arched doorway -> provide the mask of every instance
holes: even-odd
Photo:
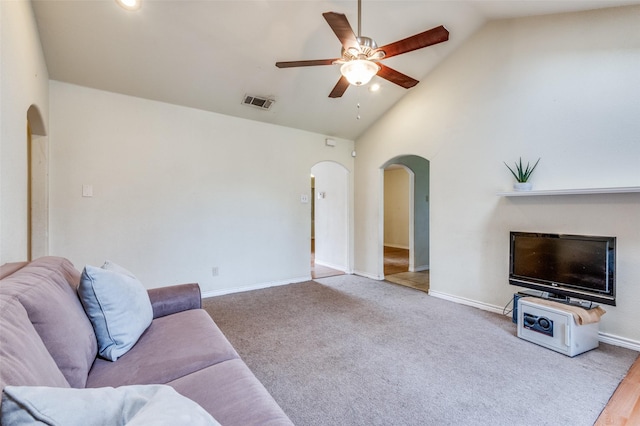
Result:
[[[26,141],[27,145],[27,245],[27,259],[31,260],[48,254],[48,211],[49,207],[48,186],[48,162],[49,157],[48,140],[40,110],[33,104],[27,111]]]
[[[429,249],[429,161],[421,157],[413,155],[406,155],[393,158],[382,165],[382,190],[381,221],[380,262],[382,275],[388,281],[412,287],[424,291],[428,291]]]
[[[312,279],[341,274],[350,271],[349,238],[350,233],[349,226],[349,172],[343,165],[330,161],[323,161],[313,166],[311,170],[312,180],[312,224],[313,228],[311,232],[312,253]]]
[[[384,275],[386,276],[402,272],[412,271],[414,267],[414,232],[413,207],[414,203],[413,196],[414,173],[404,165],[396,164],[391,164],[384,169],[384,184],[383,188],[384,202],[383,228],[384,264]]]

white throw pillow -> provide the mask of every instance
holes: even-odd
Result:
[[[133,385],[131,386],[79,389],[30,386],[6,386],[2,396],[0,424],[16,426],[39,424],[66,426],[83,426],[116,425],[138,426],[149,425],[159,426],[170,425],[220,426],[218,422],[197,403],[181,395],[168,385]]]
[[[88,265],[83,270],[78,292],[82,304],[93,326],[97,339],[99,356],[109,360],[115,361],[133,347],[139,338],[152,322],[153,312],[147,291],[137,278],[127,270],[107,260],[101,268]]]

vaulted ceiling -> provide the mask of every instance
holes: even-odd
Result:
[[[54,80],[315,132],[353,140],[412,89],[404,89],[378,77],[373,80],[381,85],[379,92],[370,92],[367,87],[350,87],[341,98],[331,99],[328,95],[340,76],[339,65],[278,69],[275,61],[338,58],[341,53],[341,44],[322,16],[323,12],[333,11],[345,14],[356,33],[358,24],[357,1],[269,0],[144,0],[140,9],[132,12],[124,10],[113,0],[32,0],[50,78]],[[450,32],[449,41],[388,59],[383,63],[420,81],[488,20],[590,9],[640,3],[636,0],[570,0],[566,1],[526,0],[362,0],[362,35],[373,38],[381,46],[443,24]],[[243,105],[242,100],[246,94],[275,99],[272,109],[263,110]]]

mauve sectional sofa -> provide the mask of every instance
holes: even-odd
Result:
[[[93,327],[77,295],[81,274],[68,260],[58,257],[44,257],[31,262],[4,265],[0,271],[0,386],[39,386],[59,388],[96,388],[159,384],[169,385],[179,393],[200,405],[222,425],[292,425],[291,421],[242,360],[211,318],[201,307],[200,289],[196,283],[148,290],[153,312],[153,321],[131,349],[115,361],[100,358]]]

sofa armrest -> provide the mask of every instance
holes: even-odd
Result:
[[[199,285],[196,283],[184,284],[158,288],[149,289],[148,292],[153,311],[153,317],[156,318],[187,310],[201,308],[201,294]]]

